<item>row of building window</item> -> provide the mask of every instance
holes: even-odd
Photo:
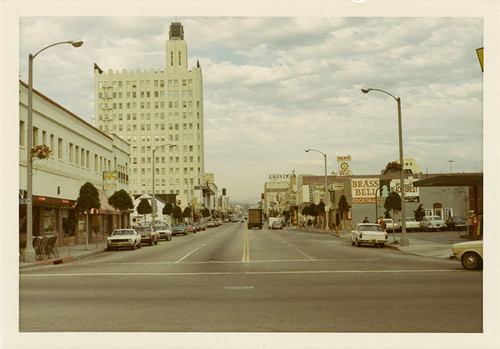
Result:
[[[126,117],[126,121],[130,121],[161,120],[165,120],[165,114],[164,112],[152,114],[148,112],[146,113],[129,113],[125,114],[119,113],[106,114],[104,113],[99,114],[99,121],[124,121]],[[169,112],[168,115],[169,121],[178,120],[181,116],[180,112]],[[182,112],[182,118],[187,120],[193,118],[193,112]],[[200,120],[200,114],[201,113],[197,112],[197,119]]]
[[[52,157],[57,158],[64,161],[64,145],[65,143],[62,138],[57,137],[53,134],[49,134],[46,130],[41,130],[37,127],[33,127],[33,146],[44,144],[48,146],[52,152]],[[79,167],[91,170],[92,157],[90,151],[70,142],[67,143],[68,151],[68,163]],[[93,170],[97,173],[114,170],[119,172],[119,178],[125,181],[128,180],[127,168],[116,163],[116,157],[113,170],[112,168],[111,160],[97,154],[93,154]],[[24,121],[20,120],[20,134],[19,142],[21,147],[25,147],[27,145],[26,136],[26,126]]]
[[[148,101],[144,102],[98,102],[98,110],[111,110],[134,109],[140,109],[151,110],[153,105],[153,109],[165,109],[165,101]],[[189,100],[183,101],[168,101],[167,105],[169,109],[188,108],[193,108],[193,101]],[[201,107],[199,101],[197,101],[197,108]]]
[[[124,84],[123,81],[99,81],[98,86],[100,88],[121,88],[125,87],[126,90],[135,89],[139,87],[142,91],[145,87],[147,89],[151,89],[151,87],[157,88],[161,88],[165,87],[165,80],[161,79],[156,80],[139,80],[139,82],[136,80],[126,80]],[[169,79],[167,81],[169,89],[174,88],[178,88],[182,83],[182,87],[187,87],[191,89],[193,84],[192,79],[184,79],[180,80],[176,79]]]
[[[125,92],[126,99],[137,98],[142,98],[146,99],[155,98],[161,98],[165,97],[165,91],[162,90],[158,91],[129,91]],[[168,97],[180,97],[178,96],[187,97],[193,97],[193,90],[191,89],[186,90],[182,89],[176,89],[174,90],[167,90]],[[122,99],[125,93],[121,92],[99,92],[98,97],[103,100]]]
[[[140,157],[138,162],[138,157],[132,157],[132,164],[135,165],[139,164],[139,163],[143,165],[152,163],[152,157]],[[183,156],[183,163],[193,163],[194,161],[194,156]],[[158,164],[165,164],[166,158],[167,157],[155,157],[155,163]],[[175,157],[175,159],[172,155],[170,158],[169,156],[170,163],[174,163],[174,158],[176,163],[180,163],[180,157]],[[197,158],[197,162],[199,163],[201,162],[201,158],[199,155]]]

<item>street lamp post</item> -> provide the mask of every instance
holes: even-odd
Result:
[[[328,198],[327,179],[327,155],[324,153],[318,150],[312,149],[306,149],[305,152],[315,151],[323,155],[324,156],[325,170],[325,185],[324,189],[325,193],[325,230],[326,232],[329,228],[329,222],[327,209],[328,205],[327,206]]]
[[[400,175],[401,201],[401,212],[402,216],[401,220],[402,224],[402,233],[400,241],[401,246],[409,246],[409,241],[406,234],[406,213],[404,181],[404,165],[403,150],[402,129],[401,106],[401,98],[397,97],[386,91],[378,89],[369,88],[367,89],[361,89],[362,92],[366,94],[372,91],[378,91],[386,94],[390,96],[396,100],[398,109],[398,120],[399,142],[399,151],[401,168]]]
[[[158,146],[157,147],[153,149],[152,154],[153,159],[152,160],[152,212],[152,224],[153,230],[155,226],[156,210],[155,188],[155,152],[159,149],[164,147],[167,146],[171,148],[176,146],[176,142],[172,144],[166,144]]]
[[[42,49],[35,54],[29,54],[28,88],[28,104],[27,127],[27,190],[26,188],[27,196],[26,229],[27,236],[26,241],[26,247],[23,253],[23,258],[24,262],[32,262],[36,261],[36,253],[33,247],[33,234],[32,230],[33,220],[32,212],[33,206],[32,200],[33,182],[33,171],[31,155],[31,150],[33,147],[33,62],[36,56],[45,50],[56,45],[67,44],[71,44],[72,46],[77,48],[83,45],[83,41],[65,41],[52,44]]]

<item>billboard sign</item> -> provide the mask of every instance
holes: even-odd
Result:
[[[350,154],[345,156],[337,156],[338,168],[338,175],[341,176],[347,176],[351,174],[350,164],[351,162],[351,158]]]
[[[419,187],[412,186],[414,181],[413,178],[408,178],[404,180],[405,192],[405,202],[409,203],[414,202],[419,202]],[[395,192],[401,195],[400,180],[391,180],[390,185],[390,190],[391,192]]]
[[[379,187],[380,183],[379,178],[360,178],[351,180],[352,198],[352,204],[374,204],[376,201],[376,192]]]
[[[118,186],[118,171],[104,171],[103,174],[104,188],[117,188]]]

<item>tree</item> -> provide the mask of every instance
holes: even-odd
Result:
[[[301,212],[302,215],[305,216],[309,215],[309,206],[304,206]]]
[[[174,208],[173,213],[173,218],[177,220],[182,220],[183,217],[182,210],[179,206],[176,205]]]
[[[349,205],[345,196],[346,195],[341,195],[338,205],[338,209],[340,213],[341,219],[341,224],[343,224],[343,229],[345,228],[344,225],[344,220],[343,218],[345,213],[349,211]]]
[[[414,216],[416,221],[421,221],[425,215],[425,211],[422,206],[422,204],[420,204],[414,212]]]
[[[138,214],[143,215],[144,215],[144,223],[146,220],[146,216],[147,214],[151,214],[153,211],[152,207],[147,199],[143,198],[139,203],[137,207],[137,210]]]
[[[182,214],[183,217],[186,218],[187,218],[192,216],[191,211],[191,207],[189,206],[187,206],[184,210]]]
[[[171,216],[173,213],[174,208],[172,203],[166,203],[162,210],[162,214],[169,216]]]
[[[387,211],[391,211],[392,209],[392,219],[394,223],[394,214],[396,210],[399,211],[401,210],[401,198],[398,193],[394,192],[390,192],[384,203],[384,207]],[[394,241],[396,241],[395,238],[395,227],[393,224],[393,231]],[[404,217],[401,218],[404,219]]]
[[[118,191],[115,191],[113,195],[108,198],[108,203],[114,208],[121,211],[129,210],[134,208],[133,201],[129,193],[122,189]],[[119,222],[119,226],[121,229],[121,216]]]
[[[319,201],[321,202],[317,205],[317,211],[320,217],[321,217],[322,223],[322,227],[323,229],[326,225],[326,206],[324,202],[323,201]]]
[[[206,218],[210,217],[211,213],[210,215],[210,211],[209,209],[205,207],[202,211],[202,215],[205,219]]]
[[[100,209],[101,205],[99,197],[99,193],[96,187],[90,182],[86,182],[80,189],[79,193],[79,197],[77,198],[76,207],[77,211],[81,212],[86,211],[86,248],[88,248],[89,226],[89,217],[88,210],[93,209]],[[97,244],[97,238],[96,241]]]

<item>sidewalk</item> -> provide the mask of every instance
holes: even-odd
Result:
[[[407,246],[400,246],[399,243],[393,245],[393,234],[388,232],[389,240],[385,247],[390,248],[397,249],[404,252],[416,255],[439,258],[450,258],[452,254],[451,246],[455,243],[468,241],[468,239],[459,237],[458,231],[448,232],[438,232],[406,233],[410,244]],[[328,233],[335,238],[350,240],[350,232],[344,232],[340,231],[339,234],[332,232]],[[305,229],[291,228],[297,231],[304,232],[317,233],[326,234],[323,230],[318,229],[304,228]],[[401,233],[396,233],[396,241],[399,241],[401,237]]]
[[[105,251],[107,245],[107,241],[99,241],[97,244],[94,242],[88,244],[88,250],[86,244],[75,245],[71,246],[61,246],[57,248],[58,253],[59,257],[50,259],[37,261],[33,263],[29,263],[19,262],[19,268],[24,268],[43,265],[55,264],[59,264],[64,263],[70,261],[76,260]]]

